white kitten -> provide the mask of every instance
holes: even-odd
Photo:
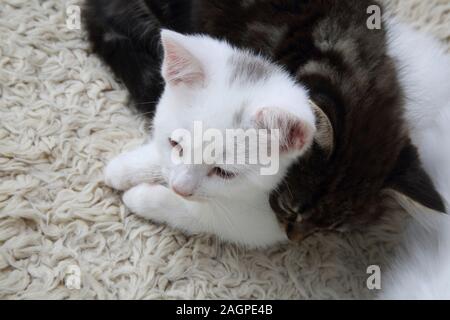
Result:
[[[280,226],[269,204],[269,194],[283,178],[289,166],[310,147],[315,133],[315,117],[308,100],[307,92],[280,68],[260,57],[232,47],[228,44],[205,36],[185,36],[169,31],[162,31],[162,42],[165,52],[162,71],[166,86],[155,115],[153,132],[150,142],[138,150],[121,155],[110,163],[105,171],[107,184],[118,190],[127,190],[123,197],[125,205],[134,213],[157,222],[165,223],[188,233],[212,233],[224,240],[252,247],[261,247],[288,240],[285,232]],[[173,149],[181,151],[181,142],[171,138],[174,131],[181,129],[193,132],[194,122],[200,120],[204,129],[213,128],[223,131],[234,128],[280,129],[280,166],[277,174],[264,176],[259,173],[260,165],[208,165],[204,163],[196,165],[174,164],[172,157]]]
[[[450,199],[450,58],[437,41],[403,24],[392,22],[390,26],[390,55],[396,58],[399,67],[400,79],[407,98],[406,119],[411,129],[413,141],[418,148],[424,167],[432,178],[436,187],[447,203],[447,212]],[[419,208],[403,199],[402,204],[414,218],[404,235],[401,254],[397,257],[390,272],[383,281],[383,293],[380,298],[391,299],[450,299],[450,217],[431,212],[424,208]]]

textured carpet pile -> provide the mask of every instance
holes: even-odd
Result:
[[[66,24],[66,8],[77,1],[0,0],[0,299],[30,298],[150,299],[185,298],[266,298],[270,299],[373,298],[377,292],[366,289],[367,267],[374,264],[384,266],[395,245],[397,227],[393,220],[402,219],[402,214],[394,210],[385,223],[366,232],[346,235],[321,235],[309,239],[300,247],[287,245],[267,250],[245,250],[207,236],[186,237],[175,230],[139,219],[125,209],[118,194],[104,185],[101,175],[106,162],[114,156],[143,142],[148,124],[128,109],[127,93],[98,59],[90,53],[83,30],[70,30]],[[450,2],[446,0],[387,0],[390,11],[424,30],[432,33],[448,45],[450,38]],[[74,268],[80,271],[81,285],[79,289],[67,284],[68,272]]]

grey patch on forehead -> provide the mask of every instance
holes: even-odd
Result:
[[[269,62],[260,57],[253,55],[249,53],[239,53],[234,55],[229,59],[228,64],[230,65],[232,72],[231,70],[230,84],[237,82],[244,84],[250,83],[251,84],[267,80],[276,70],[276,67]]]

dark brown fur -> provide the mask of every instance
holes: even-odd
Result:
[[[318,230],[351,227],[368,223],[376,219],[383,213],[382,191],[391,188],[405,194],[431,208],[445,212],[444,206],[431,181],[421,167],[416,150],[411,144],[403,119],[403,94],[398,82],[394,61],[387,55],[386,30],[368,30],[366,9],[375,1],[353,0],[329,0],[295,1],[278,0],[256,1],[242,6],[243,1],[197,1],[196,8],[199,22],[198,30],[227,40],[240,47],[246,47],[270,57],[275,61],[284,66],[309,90],[312,100],[322,108],[331,121],[335,132],[335,146],[333,155],[328,160],[317,146],[305,157],[292,167],[285,180],[271,196],[272,207],[286,224],[288,235],[295,240],[301,239]],[[401,177],[396,174],[400,169],[405,176]],[[281,197],[283,205],[278,205]]]
[[[421,165],[416,149],[411,144],[403,118],[404,97],[398,82],[394,61],[387,55],[386,30],[368,30],[367,25],[367,8],[377,2],[365,0],[194,0],[189,2],[191,11],[184,17],[189,27],[184,31],[204,33],[228,41],[238,47],[247,48],[264,55],[284,67],[302,84],[308,88],[311,99],[324,111],[331,121],[335,135],[333,154],[329,157],[317,144],[289,170],[285,180],[270,197],[270,203],[292,239],[299,240],[316,231],[363,225],[375,220],[383,213],[381,197],[384,190],[392,189],[402,193],[426,206],[439,211],[445,210],[442,200]],[[147,4],[149,18],[158,1],[140,1]],[[90,30],[91,38],[98,33],[94,30]],[[166,26],[161,18],[157,25]],[[120,70],[121,66],[113,64],[113,68]],[[142,76],[142,84],[146,84],[146,78]]]

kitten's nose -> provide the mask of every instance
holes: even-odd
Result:
[[[174,192],[182,197],[187,198],[192,197],[193,195],[193,193],[189,191],[185,190],[183,190],[174,186],[172,188]]]

